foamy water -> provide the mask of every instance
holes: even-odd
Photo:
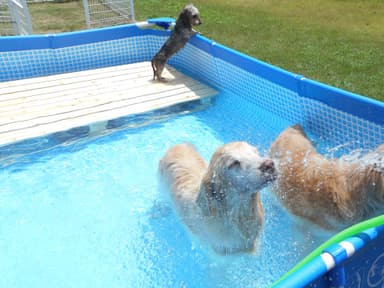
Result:
[[[258,252],[253,255],[217,256],[202,243],[193,237],[179,220],[165,194],[159,187],[157,179],[157,165],[167,148],[174,144],[187,141],[193,143],[207,161],[218,146],[230,141],[247,141],[257,146],[263,155],[267,151],[270,143],[288,124],[282,119],[242,102],[232,95],[219,96],[217,104],[205,111],[181,116],[140,128],[118,131],[102,137],[79,141],[53,148],[18,159],[16,163],[3,167],[0,172],[0,272],[0,287],[267,287],[285,273],[319,243],[304,233],[298,233],[289,216],[279,205],[267,188],[261,192],[266,218],[265,226]]]

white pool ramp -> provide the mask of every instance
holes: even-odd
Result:
[[[5,145],[10,143],[53,133],[121,117],[142,113],[171,106],[180,103],[201,99],[208,99],[217,94],[216,90],[196,80],[189,77],[170,66],[166,66],[162,75],[169,81],[164,83],[152,80],[153,73],[150,61],[83,71],[5,82],[0,82],[0,145]]]

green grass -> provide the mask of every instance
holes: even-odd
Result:
[[[196,0],[192,2],[200,9],[203,23],[198,29],[207,37],[232,48],[285,69],[328,84],[383,101],[384,101],[384,19],[382,12],[384,8],[384,1],[379,0],[238,0]],[[186,2],[173,0],[146,0],[144,1],[135,1],[135,14],[138,21],[150,18],[167,16],[176,18]],[[66,15],[68,27],[63,26],[60,31],[70,31],[84,28],[84,22],[76,27],[74,23],[84,21],[84,16],[80,15],[71,20],[69,15],[59,11],[59,15]],[[42,6],[48,5],[44,3],[31,5],[32,18],[35,23],[35,13],[32,9],[33,5]],[[70,3],[54,4],[63,11],[65,5]],[[70,2],[78,5],[81,15],[82,11],[80,2]],[[36,26],[35,31],[45,30]]]
[[[79,30],[86,28],[85,18],[84,13],[83,6],[81,1],[73,1],[71,2],[59,2],[61,3],[54,2],[34,3],[28,4],[29,10],[31,15],[31,19],[33,24],[33,32],[36,34],[45,34],[52,33],[67,32]]]
[[[202,15],[203,25],[199,28],[205,36],[247,54],[285,69],[328,84],[384,101],[384,18],[380,11],[384,11],[384,2],[372,0],[368,1],[338,0],[246,0],[232,1],[228,0],[197,0],[193,3],[199,8]],[[175,18],[183,5],[181,1],[148,0],[135,2],[136,18],[141,19],[160,16],[171,16]]]

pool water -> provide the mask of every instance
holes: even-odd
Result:
[[[217,147],[229,141],[247,141],[259,147],[262,154],[267,153],[269,144],[290,123],[270,113],[249,104],[230,94],[220,94],[213,106],[200,112],[173,117],[168,120],[133,129],[119,130],[104,136],[81,140],[47,149],[3,166],[0,171],[0,287],[214,287],[267,287],[293,266],[313,248],[319,244],[296,234],[290,219],[266,189],[261,192],[266,218],[266,222],[258,252],[253,255],[217,256],[191,235],[175,214],[166,192],[159,188],[157,176],[158,161],[169,146],[186,141],[194,144],[207,161]]]

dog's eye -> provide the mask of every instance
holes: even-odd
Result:
[[[234,160],[228,167],[228,169],[236,169],[240,168],[241,164],[242,163],[238,160]]]
[[[194,15],[191,17],[196,18],[198,17],[198,15]]]

